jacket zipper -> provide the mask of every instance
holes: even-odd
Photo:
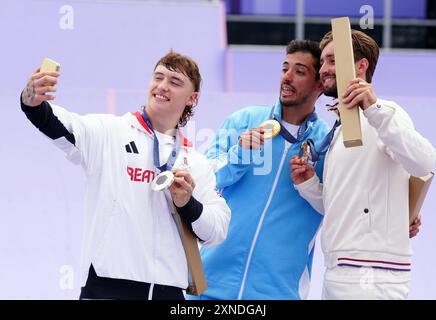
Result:
[[[251,260],[255,245],[257,241],[267,209],[268,209],[270,204],[278,182],[280,176],[284,161],[286,157],[290,144],[288,141],[285,141],[285,147],[274,182],[269,196],[266,204],[264,208],[255,233],[251,246],[248,258],[246,264],[243,277],[242,283],[238,295],[237,300],[241,300],[243,292],[245,288],[245,284]]]

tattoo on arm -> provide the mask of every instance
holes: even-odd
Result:
[[[30,79],[23,93],[23,103],[30,106],[35,97],[35,94],[34,81]]]

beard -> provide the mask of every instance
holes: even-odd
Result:
[[[283,108],[284,107],[294,107],[298,105],[298,101],[283,101],[280,97],[280,102]]]
[[[324,88],[323,92],[324,94],[324,95],[335,98],[338,98],[338,95],[337,86],[335,82],[334,86],[333,86],[329,88]]]
[[[294,86],[293,86],[288,82],[284,82],[282,86],[281,84],[280,90],[282,90],[283,85],[287,85],[291,87],[291,90],[293,90],[295,96],[293,99],[287,100],[282,98],[280,94],[280,102],[283,107],[297,107],[301,105],[303,103],[307,101],[307,96],[301,97],[298,95],[297,91]]]
[[[308,96],[303,96],[305,97],[300,97],[297,99],[291,101],[287,101],[283,100],[280,96],[280,102],[282,106],[283,107],[287,108],[298,107],[307,102],[308,98]]]

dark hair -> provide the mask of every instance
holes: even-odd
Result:
[[[352,39],[354,56],[355,62],[356,62],[364,58],[368,60],[369,64],[366,73],[366,82],[371,83],[372,79],[377,63],[379,55],[379,47],[374,39],[362,32],[357,30],[352,29]],[[320,49],[322,50],[333,40],[333,36],[330,30],[323,38],[320,43]]]
[[[164,66],[169,70],[182,73],[190,79],[194,87],[194,92],[200,92],[201,81],[202,81],[198,65],[193,59],[189,57],[170,50],[170,52],[160,59],[156,64],[154,70],[160,65]],[[189,106],[185,106],[183,113],[179,121],[179,125],[182,127],[186,125],[186,124],[193,115],[194,111],[193,110],[197,101],[193,105]]]
[[[316,73],[316,79],[318,80],[320,76],[319,74],[320,66],[320,60],[321,50],[318,42],[313,41],[309,40],[293,40],[291,41],[290,41],[286,48],[286,53],[288,54],[292,54],[298,52],[303,52],[310,53],[312,56],[314,60],[314,66]]]

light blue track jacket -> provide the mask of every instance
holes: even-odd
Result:
[[[218,132],[215,141],[205,155],[216,165],[217,185],[232,211],[232,215],[227,238],[222,244],[212,248],[202,248],[201,254],[208,284],[208,288],[200,298],[205,299],[304,299],[308,292],[315,239],[322,217],[297,192],[290,177],[290,158],[298,154],[302,140],[312,139],[317,147],[329,131],[327,124],[319,118],[310,124],[303,137],[298,143],[290,144],[280,135],[266,141],[263,149],[252,151],[240,147],[238,143],[239,134],[257,126],[271,117],[272,107],[255,106],[243,109],[233,114],[225,120]],[[278,101],[274,108],[275,119],[281,119],[281,106]],[[317,175],[322,178],[323,156],[316,165]]]

